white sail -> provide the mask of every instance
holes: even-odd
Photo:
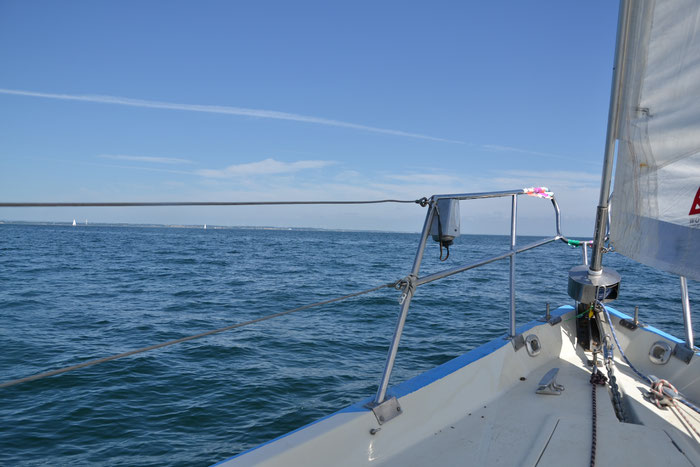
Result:
[[[611,239],[616,251],[647,265],[700,281],[700,2],[696,0],[630,1],[632,10],[624,69],[618,135],[618,156],[612,205]]]

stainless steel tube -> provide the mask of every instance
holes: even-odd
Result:
[[[561,234],[559,207],[554,199],[551,200],[555,210],[557,235],[554,237],[535,242],[516,250],[517,202],[517,196],[524,194],[523,190],[511,190],[509,191],[458,194],[446,195],[434,195],[430,201],[430,208],[427,214],[423,228],[420,241],[414,261],[410,277],[415,287],[495,261],[506,258],[510,258],[510,319],[509,334],[512,338],[515,333],[515,254],[564,238]],[[435,215],[435,203],[440,199],[455,199],[460,200],[493,198],[510,196],[512,201],[510,250],[506,253],[474,263],[446,270],[419,279],[419,273],[432,222]],[[411,301],[415,291],[414,287],[407,287],[406,294],[400,310],[395,330],[388,354],[384,370],[373,403],[378,405],[384,402],[404,326]]]
[[[400,339],[406,319],[412,296],[410,292],[402,304],[392,342],[389,350],[385,367],[374,401],[377,406],[384,401],[394,363],[398,349]]]
[[[620,90],[624,75],[624,68],[627,51],[630,16],[629,12],[631,5],[630,0],[621,0],[619,11],[616,50],[608,117],[608,121],[605,145],[605,155],[603,165],[599,203],[596,217],[593,250],[590,269],[590,274],[599,275],[602,270],[602,253],[606,231],[608,205],[614,162],[616,141],[618,129],[619,111],[622,94]]]
[[[560,237],[557,236],[534,242],[519,248],[512,252],[512,251],[484,259],[480,261],[437,272],[420,278],[416,281],[416,285],[419,286],[453,275],[491,263],[497,261],[507,258],[516,253],[521,253],[528,250],[559,240]]]
[[[472,269],[497,261],[510,257],[513,253],[508,252],[473,263],[437,272],[418,279],[416,283],[419,286],[453,275]]]
[[[435,213],[436,209],[436,203],[431,202],[423,227],[421,237],[412,268],[411,275],[418,277],[426,245]]]
[[[555,212],[555,216],[556,232],[558,236],[562,236],[561,229],[561,216],[560,209],[557,202],[555,198],[552,198],[551,201]]]
[[[521,190],[510,190],[506,191],[487,192],[473,193],[453,194],[435,195],[431,198],[436,201],[440,199],[454,199],[461,200],[478,199],[493,198],[510,196],[517,195],[521,195],[526,194]]]
[[[511,221],[510,250],[512,253],[510,257],[510,282],[509,286],[510,298],[510,312],[509,316],[510,320],[509,333],[509,337],[511,338],[515,337],[516,328],[515,291],[515,263],[516,257],[515,253],[516,235],[517,209],[517,196],[513,194],[512,198]]]
[[[407,315],[414,291],[414,287],[408,286],[406,289],[406,295],[402,304],[395,330],[388,353],[384,369],[374,401],[377,406],[384,401],[389,382]],[[435,205],[431,202],[429,210],[426,217],[417,251],[412,268],[411,277],[414,279],[418,277],[423,255],[430,230],[435,211]]]
[[[684,324],[686,339],[686,346],[693,351],[694,348],[694,335],[692,325],[690,305],[687,284],[687,280],[685,276],[680,276],[681,291],[681,295],[683,314]]]

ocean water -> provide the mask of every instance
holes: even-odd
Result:
[[[38,381],[0,389],[0,465],[210,465],[319,418],[375,393],[398,312],[399,291],[384,289],[368,295]],[[0,224],[0,379],[4,381],[201,332],[394,281],[409,273],[418,242],[418,234],[354,232],[19,225]],[[396,384],[506,333],[508,320],[508,262],[504,260],[419,288],[410,310],[391,383]],[[520,325],[542,315],[547,301],[555,306],[572,303],[566,294],[568,268],[581,263],[581,252],[558,242],[517,256],[517,320]],[[621,298],[612,306],[630,315],[638,304],[642,320],[678,336],[683,336],[678,279],[611,253],[603,261],[622,274]],[[507,236],[464,236],[459,239],[446,263],[439,263],[437,245],[429,244],[422,270],[424,274],[507,251]],[[690,282],[691,303],[700,303],[698,283]],[[519,237],[519,245],[537,238]]]

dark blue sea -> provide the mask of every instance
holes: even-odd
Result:
[[[409,273],[418,241],[418,234],[281,230],[65,226],[0,224],[0,379],[4,381],[213,329],[397,280]],[[182,465],[207,466],[333,412],[375,393],[399,308],[399,291],[384,289],[368,295],[49,378],[0,390],[0,465]],[[508,262],[501,261],[418,289],[410,311],[392,379],[393,384],[423,372],[506,332],[508,320]],[[517,256],[518,324],[542,316],[548,301],[554,306],[572,303],[566,294],[568,268],[581,263],[581,251],[558,242]],[[621,298],[613,306],[630,315],[638,304],[642,320],[681,337],[683,332],[678,278],[636,264],[612,252],[603,261],[623,275]],[[430,243],[421,272],[432,272],[507,251],[508,237],[467,235],[460,238],[446,263],[439,263],[437,245]],[[691,301],[697,308],[700,298],[698,284],[690,281]],[[534,241],[536,237],[519,237],[519,245]]]

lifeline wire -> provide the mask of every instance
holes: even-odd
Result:
[[[387,287],[391,288],[395,287],[396,282],[393,282],[328,300],[318,302],[251,320],[181,338],[149,346],[110,356],[92,360],[78,364],[21,378],[5,382],[0,384],[0,388],[9,387],[22,383],[41,379],[113,360],[164,347],[179,343],[196,339],[264,321],[307,309],[344,300],[372,292]]]
[[[38,202],[0,203],[0,207],[134,207],[157,206],[250,206],[273,205],[346,205],[369,204],[394,203],[409,203],[425,206],[426,198],[422,198],[415,200],[402,200],[390,199],[355,201],[263,201],[241,202],[211,202],[207,201],[199,202],[95,202]]]

